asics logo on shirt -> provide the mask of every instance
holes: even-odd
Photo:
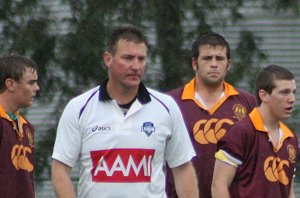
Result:
[[[194,137],[197,142],[201,144],[207,144],[211,143],[216,144],[220,138],[221,139],[224,136],[228,129],[228,125],[233,125],[234,123],[232,120],[228,119],[223,119],[211,118],[213,119],[205,120],[207,119],[197,121],[193,127],[193,131]],[[223,126],[227,125],[226,128]]]
[[[284,169],[285,165],[287,167],[289,167],[289,161],[285,160],[281,160],[280,158],[271,156],[267,158],[264,163],[264,172],[266,177],[268,181],[274,182],[278,182],[277,181],[283,184],[283,185],[287,185],[289,184],[289,180]]]
[[[96,126],[92,128],[92,132],[106,132],[111,130],[111,127],[109,126]]]
[[[152,169],[152,161],[154,156],[155,150],[153,149],[133,149],[124,148],[120,149],[113,149],[105,150],[91,151],[90,154],[93,166],[91,171],[92,181],[97,182],[125,182],[123,183],[145,182],[149,183],[151,181]]]

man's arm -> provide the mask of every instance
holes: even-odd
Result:
[[[52,166],[52,182],[55,193],[57,198],[74,198],[76,197],[74,189],[73,184],[70,177],[71,170],[72,168],[57,160],[53,159]]]
[[[236,167],[220,160],[218,159],[216,159],[214,170],[212,185],[212,197],[215,198],[230,198],[229,191],[228,189],[232,182],[236,172]]]
[[[179,198],[198,198],[199,196],[197,181],[197,179],[194,168],[193,164],[190,162],[188,162],[184,164],[174,168],[172,168],[173,177],[174,177],[176,191]]]
[[[292,182],[289,194],[289,198],[296,198],[294,190],[294,180],[293,178]]]

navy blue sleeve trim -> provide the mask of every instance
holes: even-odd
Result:
[[[84,106],[80,109],[79,118],[80,118],[87,105],[92,98],[99,90],[98,88],[95,92],[93,92],[86,102]]]
[[[169,114],[170,114],[169,109],[163,102],[153,95],[154,94],[148,93],[159,102],[161,103],[168,113]]]

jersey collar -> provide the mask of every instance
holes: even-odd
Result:
[[[24,136],[23,127],[24,124],[27,124],[27,121],[22,117],[18,111],[16,112],[17,118],[17,120],[16,121],[12,120],[1,105],[0,106],[0,117],[1,117],[7,120],[12,124],[13,128],[17,135],[19,140],[21,141],[22,140]]]
[[[261,116],[258,110],[258,107],[255,108],[251,111],[253,112],[250,112],[249,116],[256,130],[260,132],[266,133],[268,134],[269,132],[265,129],[263,121]],[[279,127],[282,132],[282,137],[281,137],[278,145],[277,148],[272,148],[275,150],[273,151],[278,151],[281,147],[283,143],[284,140],[290,137],[294,137],[294,135],[290,129],[284,124],[281,122],[279,122]]]
[[[4,118],[12,122],[14,121],[8,116],[8,115],[5,111],[3,107],[0,105],[0,117]],[[27,122],[20,114],[19,112],[16,112],[16,114],[21,124],[26,124]]]
[[[207,110],[209,114],[213,114],[226,100],[228,98],[231,96],[236,95],[240,94],[239,93],[235,88],[228,83],[227,82],[223,82],[224,86],[224,96],[212,107],[208,110]],[[183,100],[193,100],[200,108],[205,109],[203,105],[195,98],[196,87],[195,86],[195,78],[193,78],[190,82],[185,85],[181,98]]]
[[[260,131],[261,132],[269,132],[265,129],[264,124],[262,118],[258,110],[258,107],[257,107],[252,110],[249,115],[252,122],[256,130]],[[284,135],[284,137],[294,137],[293,133],[290,130],[286,125],[281,122],[279,122],[279,127],[282,131]]]
[[[137,93],[137,98],[141,104],[145,104],[151,101],[151,98],[149,93],[147,89],[143,83],[142,82],[139,84],[138,95]],[[109,95],[106,88],[107,87],[108,79],[106,79],[101,83],[99,93],[99,100],[102,101],[109,101],[113,99],[109,96]]]

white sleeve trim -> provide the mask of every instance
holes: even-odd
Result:
[[[240,166],[241,164],[242,166],[242,161],[239,160],[233,157],[225,151],[223,150],[221,150],[226,157],[230,160],[236,164]]]

